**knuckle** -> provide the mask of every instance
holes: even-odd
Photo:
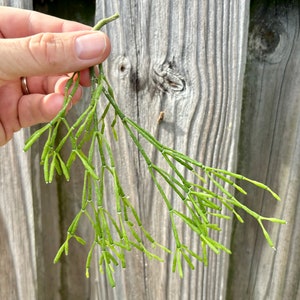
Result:
[[[14,131],[15,132],[19,130],[14,130],[7,128],[1,120],[0,121],[0,146],[2,146],[6,144],[6,143],[12,139],[13,135]]]
[[[61,54],[64,50],[64,45],[61,39],[57,37],[54,33],[42,33],[31,37],[29,41],[28,46],[30,53],[34,60],[40,65],[48,64],[53,67],[58,65]]]

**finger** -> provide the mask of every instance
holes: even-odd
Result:
[[[90,30],[91,27],[76,22],[70,21],[65,20],[29,10],[20,9],[9,7],[0,7],[0,14],[1,34],[6,38],[12,38],[23,37],[33,35],[42,32],[65,32],[83,30]]]
[[[91,86],[91,76],[90,69],[87,69],[80,71],[80,84],[85,87],[87,87]],[[99,75],[99,71],[98,66],[94,66],[94,72],[97,77]],[[75,77],[76,79],[76,76]]]
[[[64,76],[35,76],[27,78],[27,86],[30,94],[42,94],[59,93],[63,95],[64,95],[66,85],[70,78],[70,77],[66,75]],[[82,93],[82,89],[80,85],[78,88],[80,91],[80,95],[78,92],[73,96],[79,96],[75,98],[80,97]],[[80,82],[81,84],[81,79]]]
[[[39,123],[43,123],[51,121],[58,113],[62,109],[64,102],[64,96],[60,94],[55,93],[44,96],[46,95],[39,94],[27,95],[22,96],[19,102],[18,109],[19,123],[22,128],[31,126]]]
[[[90,75],[90,71],[87,69],[80,72],[80,84],[85,87],[87,87],[91,85]]]
[[[55,92],[60,93],[64,93],[65,86],[67,82],[73,74],[73,73],[68,74],[70,75],[54,76],[36,76],[28,77],[27,80],[27,84],[29,91],[33,94],[38,93],[43,94],[47,94]],[[90,77],[90,73],[89,70],[84,70],[80,72],[80,82],[79,82],[81,86],[87,87],[91,85]]]
[[[28,77],[27,80],[27,86],[30,94],[49,94],[54,92],[55,90],[56,83],[62,78],[64,81],[68,81],[69,77],[67,75],[63,76],[36,76]],[[63,94],[63,88],[56,92]]]
[[[31,126],[37,124],[51,121],[58,113],[62,108],[64,104],[64,95],[61,93],[53,93],[48,95],[40,94],[23,95],[18,101],[13,101],[12,96],[16,91],[15,83],[12,83],[5,86],[0,87],[0,92],[1,96],[0,101],[0,106],[5,109],[0,110],[0,146],[4,144],[12,138],[14,132],[16,132],[22,128]],[[81,97],[83,91],[79,88],[76,92],[72,100],[72,103],[77,102]],[[60,78],[61,82],[57,82],[57,89],[64,89],[65,84],[63,83],[64,78]]]
[[[60,77],[55,84],[54,91],[54,93],[65,95],[65,90],[67,83],[69,80],[69,78],[65,77]],[[76,91],[74,95],[72,97],[72,103],[70,104],[75,104],[81,99],[82,95],[82,87],[80,86],[78,86]],[[72,91],[75,85],[75,82],[68,90],[68,94]]]
[[[1,67],[0,74],[0,80],[12,80],[22,76],[65,74],[72,72],[86,69],[91,66],[99,64],[106,59],[110,52],[110,42],[107,36],[103,32],[87,31],[78,31],[80,32],[60,33],[43,33],[24,38],[14,39],[0,39],[0,63]]]

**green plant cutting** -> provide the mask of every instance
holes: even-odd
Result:
[[[229,220],[233,214],[240,222],[244,221],[236,209],[241,209],[257,220],[269,245],[275,247],[264,225],[264,221],[285,224],[284,220],[262,216],[241,203],[235,196],[236,192],[247,194],[245,190],[235,182],[245,181],[269,192],[276,200],[280,200],[279,196],[264,184],[235,173],[225,170],[206,166],[182,153],[163,145],[146,130],[124,114],[118,104],[111,86],[104,73],[101,63],[95,73],[95,67],[89,69],[92,84],[90,101],[79,117],[71,125],[66,117],[67,109],[79,85],[80,72],[75,72],[66,85],[64,106],[53,120],[39,129],[27,140],[24,148],[26,152],[43,135],[47,135],[41,157],[45,182],[50,184],[56,175],[64,176],[69,182],[72,166],[75,160],[79,160],[84,168],[81,207],[68,229],[65,241],[58,250],[53,262],[57,263],[63,253],[68,254],[70,239],[74,239],[81,244],[86,245],[86,240],[78,235],[78,228],[81,218],[85,216],[92,227],[94,236],[86,260],[86,274],[88,278],[92,258],[97,248],[100,254],[98,263],[100,272],[105,273],[111,286],[115,286],[114,271],[117,266],[126,267],[125,253],[134,249],[141,251],[150,259],[163,260],[151,250],[156,246],[173,256],[172,270],[183,277],[182,262],[186,262],[190,268],[194,270],[194,260],[207,264],[207,252],[209,248],[216,253],[223,251],[231,253],[229,249],[211,237],[211,231],[222,231],[217,224],[211,222],[212,216]],[[122,124],[143,158],[153,181],[159,192],[169,212],[169,218],[176,247],[173,251],[158,243],[147,230],[121,184],[110,141],[108,137],[112,134],[117,142],[118,136],[116,125],[118,121]],[[184,244],[177,229],[183,223],[198,236],[201,247],[201,253],[197,253]],[[142,146],[141,139],[151,144],[168,165],[168,170],[152,162],[148,154]],[[106,182],[109,177],[112,183],[115,203],[109,210],[105,203]],[[182,204],[183,209],[174,208],[165,188],[170,187]],[[99,30],[106,24],[118,18],[118,13],[97,23],[93,30]],[[66,133],[63,137],[59,137],[58,132],[63,127]],[[61,153],[64,149],[70,149],[67,155]],[[101,101],[101,106],[97,104]]]

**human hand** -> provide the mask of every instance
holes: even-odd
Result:
[[[105,60],[110,52],[110,41],[104,33],[91,31],[90,27],[76,22],[68,21],[31,11],[0,6],[0,146],[8,142],[12,137],[14,133],[22,128],[49,121],[55,117],[62,107],[64,99],[64,87],[69,78],[68,73],[81,70],[80,83],[84,87],[90,85],[88,68]],[[23,94],[21,86],[20,77],[27,78],[28,89],[30,94]],[[77,103],[81,96],[81,89],[77,90],[72,103]]]

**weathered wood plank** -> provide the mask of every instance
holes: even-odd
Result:
[[[31,175],[32,166],[30,156],[23,153],[22,148],[28,132],[22,131],[16,135],[16,138],[6,146],[0,148],[0,226],[0,273],[0,298],[13,300],[22,299],[35,299],[37,287],[36,252],[35,244],[36,244],[34,228],[34,215],[33,194],[31,184],[34,181]],[[6,1],[0,0],[0,5],[5,5],[14,6],[22,8],[32,8],[30,1]]]
[[[97,19],[119,12],[121,16],[120,20],[105,28],[112,40],[112,53],[106,66],[121,106],[127,114],[152,133],[163,143],[186,153],[207,164],[235,170],[237,139],[239,129],[242,86],[248,25],[248,1],[188,1],[144,1],[98,1],[97,12]],[[183,281],[171,272],[171,259],[167,256],[164,264],[152,261],[148,262],[144,256],[136,253],[128,257],[129,263],[126,270],[116,271],[117,287],[111,291],[103,276],[95,281],[92,296],[103,299],[224,299],[226,291],[228,256],[209,254],[209,267],[205,268],[198,263],[195,271],[190,271],[185,265]],[[116,157],[123,183],[131,199],[135,204],[146,227],[161,242],[174,249],[174,244],[170,237],[170,230],[167,211],[148,174],[146,166],[127,136],[120,135],[120,141],[117,145]],[[230,223],[221,222],[222,234],[214,237],[227,246],[230,241]],[[183,227],[181,232],[187,244],[200,251],[199,241]],[[151,148],[145,146],[155,161],[160,161]],[[164,111],[164,120],[158,124],[157,120],[161,111]]]
[[[0,243],[1,253],[0,260],[1,268],[0,299],[57,299],[59,288],[58,274],[60,268],[53,269],[52,258],[54,254],[53,244],[58,233],[55,223],[57,212],[55,208],[55,194],[51,188],[41,193],[39,155],[36,147],[31,153],[23,153],[22,148],[29,135],[29,130],[27,129],[16,134],[12,142],[5,146],[0,148],[1,170],[1,186],[0,202],[1,236]],[[20,8],[32,9],[32,1],[0,1],[0,5],[12,6]],[[41,214],[42,207],[46,207],[45,214]],[[48,298],[44,297],[47,293]]]
[[[299,262],[299,212],[299,115],[300,109],[299,98],[300,74],[299,3],[293,2],[289,3],[283,2],[253,1],[251,23],[249,37],[249,49],[244,88],[244,99],[240,145],[239,172],[267,183],[277,191],[284,201],[280,204],[274,203],[263,191],[251,190],[245,203],[265,215],[281,217],[289,222],[286,226],[273,225],[268,227],[274,240],[277,250],[273,251],[266,243],[260,230],[255,221],[250,218],[246,217],[246,225],[235,224],[232,249],[233,253],[230,265],[230,274],[228,288],[228,299],[299,299],[300,295],[299,282],[300,267]]]
[[[27,171],[31,169],[30,156],[26,155],[22,152],[22,140],[24,140],[23,134],[19,134],[17,138],[6,146],[0,149],[1,166],[0,171],[0,187],[1,191],[0,196],[0,236],[1,234],[0,245],[1,252],[0,261],[1,268],[0,285],[0,299],[35,299],[36,285],[36,259],[34,224],[34,216],[31,184],[32,180]]]
[[[0,3],[0,5],[6,6],[10,6],[20,8],[28,9],[32,9],[32,1],[30,0],[1,0]]]

